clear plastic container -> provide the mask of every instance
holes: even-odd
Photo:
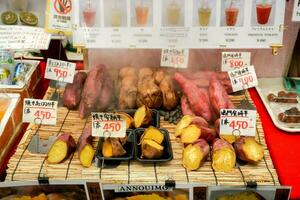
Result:
[[[240,7],[240,2],[237,0],[230,0],[226,2],[225,13],[226,21],[226,25],[229,26],[235,26],[238,20],[239,13]]]
[[[15,72],[14,61],[13,53],[7,50],[0,50],[0,84],[4,84],[8,85],[12,84],[13,80],[14,72]]]
[[[257,23],[260,24],[267,24],[269,20],[270,15],[272,8],[272,0],[257,0],[256,3],[256,7]]]
[[[95,25],[96,21],[96,10],[95,6],[96,6],[95,2],[91,0],[87,0],[83,10],[83,16],[84,24],[88,27],[93,27]]]
[[[12,10],[23,11],[27,11],[29,2],[27,1],[29,0],[8,0],[10,9]]]

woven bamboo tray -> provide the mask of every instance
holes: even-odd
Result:
[[[16,153],[11,159],[8,165],[8,173],[6,181],[27,180],[36,180],[40,177],[46,176],[51,180],[90,179],[88,180],[100,180],[105,184],[136,184],[163,183],[168,179],[172,179],[179,183],[200,183],[206,185],[237,185],[242,186],[247,184],[247,182],[256,181],[258,185],[280,185],[278,177],[265,142],[264,133],[259,116],[257,116],[257,140],[264,146],[264,159],[256,166],[247,165],[241,166],[237,166],[235,170],[230,173],[215,172],[211,167],[210,157],[198,171],[187,171],[182,165],[182,152],[183,146],[173,134],[175,126],[165,121],[161,120],[161,127],[168,129],[170,133],[170,137],[173,151],[173,160],[167,163],[159,164],[142,164],[136,161],[130,161],[122,162],[118,167],[111,169],[93,166],[89,168],[84,168],[80,165],[77,152],[62,164],[48,164],[45,158],[45,154],[32,154],[27,149],[29,143],[32,137],[38,130],[41,138],[46,139],[51,135],[57,136],[61,131],[68,132],[72,132],[75,139],[77,141],[85,126],[91,126],[91,119],[83,120],[79,119],[78,111],[70,111],[63,107],[58,109],[58,118],[56,126],[49,126],[43,125],[38,129],[38,125],[30,125],[18,147]],[[237,104],[246,96],[235,96],[231,97],[234,103]],[[49,99],[55,89],[49,88],[44,99]],[[94,144],[95,149],[98,142],[96,138]],[[253,103],[248,93],[247,98]]]

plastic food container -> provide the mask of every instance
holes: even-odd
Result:
[[[138,161],[146,163],[162,162],[166,162],[172,160],[173,158],[173,156],[171,144],[170,140],[169,133],[166,129],[160,128],[159,129],[164,135],[164,139],[162,143],[163,147],[164,145],[164,150],[163,154],[160,158],[156,159],[153,159],[141,158],[141,147],[139,144],[140,139],[142,135],[146,129],[144,128],[138,128],[140,129],[136,129],[135,132],[134,136],[135,136],[134,140],[135,150],[135,159]]]
[[[127,153],[124,156],[120,157],[108,157],[110,158],[103,157],[102,152],[102,147],[104,140],[104,138],[100,138],[97,146],[96,153],[96,163],[98,167],[101,167],[103,162],[105,167],[111,165],[109,166],[119,165],[121,161],[127,161],[132,159],[134,155],[134,132],[131,130],[127,130],[126,133],[128,137],[128,139],[127,143],[123,146]]]

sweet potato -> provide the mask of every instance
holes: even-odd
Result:
[[[193,119],[191,123],[197,125],[199,127],[208,127],[209,125],[207,121],[203,118],[199,116],[195,116],[194,118],[193,116]]]
[[[121,84],[119,84],[119,89],[120,87],[119,94],[119,100],[118,105],[119,109],[131,109],[136,108],[136,103],[137,89],[138,79],[136,75],[137,71],[135,69],[131,68],[120,69]]]
[[[102,146],[102,153],[103,157],[107,157],[108,158],[113,156],[113,152],[112,147],[110,140],[106,139],[105,139]]]
[[[152,69],[148,67],[144,67],[146,68],[141,68],[139,71],[138,77],[139,81],[142,81],[143,79],[151,77],[152,79],[153,73],[154,73]]]
[[[71,135],[71,133],[63,133],[58,137],[51,147],[47,155],[47,161],[51,164],[56,164],[60,163],[66,159],[67,159],[69,155],[73,153],[76,149],[76,144],[74,139]]]
[[[90,70],[88,74],[87,78],[85,82],[82,94],[82,98],[79,106],[79,110],[80,118],[84,118],[88,116],[91,112],[91,111],[95,111],[97,103],[98,103],[99,97],[101,93],[102,83],[104,79],[104,74],[105,66],[103,65],[98,65]]]
[[[102,155],[105,157],[120,157],[126,154],[126,150],[123,147],[119,139],[120,138],[106,138],[103,144],[102,149]]]
[[[214,139],[218,137],[218,135],[214,128],[207,127],[201,126],[201,133],[200,138],[201,138],[205,140],[210,143],[214,141]]]
[[[192,124],[187,127],[183,129],[180,138],[181,136],[181,142],[185,144],[190,144],[195,142],[196,141],[197,141],[201,134],[201,129],[196,126],[197,125]]]
[[[188,115],[184,115],[178,123],[175,128],[175,136],[177,137],[181,135],[183,130],[190,125],[194,118],[193,116]]]
[[[90,167],[92,164],[93,159],[95,154],[95,152],[92,145],[92,137],[91,133],[92,131],[90,127],[89,128],[85,128],[83,132],[78,141],[78,143],[77,145],[79,158],[81,165],[85,167]]]
[[[163,108],[167,110],[171,110],[175,108],[178,104],[178,97],[176,92],[173,86],[172,80],[171,79],[169,75],[165,76],[161,82],[160,81],[159,87],[162,93],[163,101]]]
[[[163,142],[164,138],[164,136],[158,128],[151,126],[150,127],[146,129],[141,137],[140,142],[140,143],[144,143],[142,142],[146,139],[149,139],[154,141],[159,144],[161,144]]]
[[[234,149],[231,144],[226,141],[222,139],[216,139],[213,143],[213,147],[212,166],[215,171],[227,172],[231,172],[234,169],[236,161],[236,155]]]
[[[78,72],[74,77],[73,83],[68,83],[65,88],[63,96],[64,107],[65,106],[69,109],[76,109],[78,106],[80,102],[81,98],[81,94],[83,89],[84,83],[86,79],[87,75],[85,72]]]
[[[119,73],[119,77],[122,79],[124,79],[126,77],[135,77],[137,73],[137,70],[135,68],[131,67],[124,67],[120,69]]]
[[[183,115],[189,115],[194,116],[195,114],[191,108],[186,97],[183,95],[181,98],[181,110]]]
[[[126,125],[126,129],[128,129],[132,127],[134,121],[132,117],[128,114],[123,112],[118,112],[118,114],[119,114],[125,119]]]
[[[209,152],[209,146],[205,140],[201,139],[198,139],[195,144],[189,144],[183,151],[183,165],[186,169],[191,170],[197,170],[206,159]]]
[[[102,85],[101,92],[98,98],[98,100],[96,108],[97,111],[104,111],[109,107],[112,102],[114,89],[114,83],[109,73],[107,72],[105,72],[104,79]]]
[[[144,139],[141,145],[141,151],[142,153],[141,158],[147,158],[149,159],[160,158],[163,154],[164,147],[153,140],[149,139]]]
[[[236,152],[237,157],[241,160],[246,161],[253,164],[258,164],[261,159],[262,161],[262,159],[264,155],[264,150],[262,146],[256,141],[254,137],[239,137],[234,144],[234,148]]]
[[[134,115],[134,124],[135,128],[138,128],[142,126],[147,125],[151,122],[152,118],[152,112],[147,106],[143,105],[144,106],[139,107],[136,111]]]
[[[166,72],[163,70],[158,70],[154,72],[153,77],[155,81],[155,82],[158,86],[165,77],[166,75]]]

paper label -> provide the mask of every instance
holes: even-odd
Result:
[[[251,53],[249,52],[222,52],[222,71],[230,71],[236,69],[243,68],[241,67],[249,66],[250,64]]]
[[[21,26],[0,26],[0,49],[22,50],[29,49],[38,49],[47,50],[49,46],[51,38],[51,35],[45,32],[46,31],[42,28],[33,27]]]
[[[300,0],[295,0],[294,3],[293,13],[292,17],[292,21],[300,21]]]
[[[243,136],[255,136],[256,132],[256,110],[231,109],[221,109],[220,114],[220,135],[224,135]]]
[[[126,136],[126,123],[124,118],[120,114],[106,113],[92,113],[92,136],[97,137],[121,137],[121,138]]]
[[[176,49],[169,48],[165,49],[162,49],[161,56],[161,62],[160,66],[167,67],[182,68],[186,68],[188,67],[189,51],[188,49]]]
[[[46,31],[53,34],[58,34],[62,33],[65,35],[69,35],[72,33],[73,29],[73,0],[48,0],[47,3],[46,24]]]
[[[23,107],[23,122],[28,123],[40,124],[51,125],[56,125],[57,117],[57,101],[42,100],[25,98],[24,100]]]
[[[48,59],[47,62],[45,76],[46,79],[49,79],[64,82],[69,83],[73,83],[73,79],[74,79],[76,65],[75,63],[67,62],[59,60],[53,59]]]
[[[254,66],[247,66],[249,67],[245,67],[238,69],[230,71],[228,71],[228,73],[231,83],[233,89],[233,93],[234,92],[247,89],[258,85],[258,81],[255,70]]]

